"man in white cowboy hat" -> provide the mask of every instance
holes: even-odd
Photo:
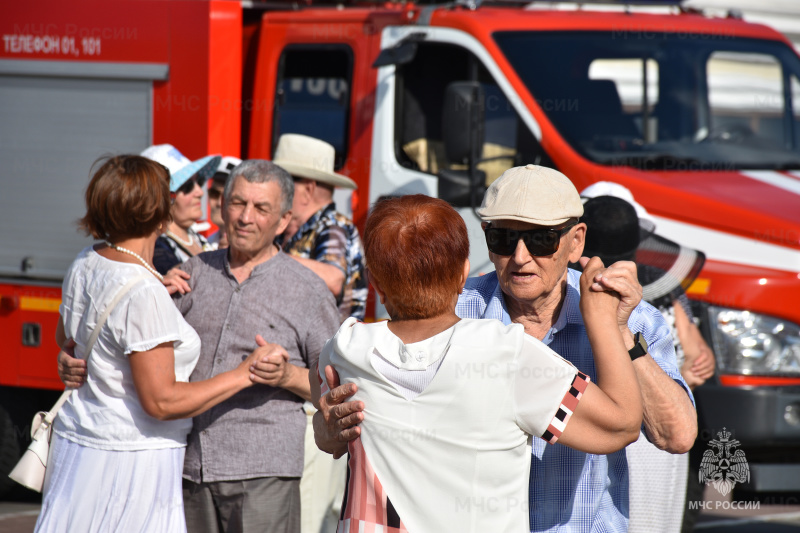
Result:
[[[504,324],[521,323],[527,334],[538,339],[596,381],[597,374],[581,311],[579,272],[568,268],[569,262],[588,261],[583,255],[586,225],[578,221],[584,211],[579,195],[569,178],[554,169],[533,165],[508,169],[486,191],[481,208],[477,212],[483,221],[486,243],[495,272],[468,279],[456,305],[456,313],[463,318],[500,319]],[[692,394],[676,367],[675,354],[666,323],[659,312],[641,299],[642,290],[637,280],[634,263],[624,261],[610,266],[596,276],[590,290],[606,290],[620,293],[616,319],[641,387],[644,410],[644,428],[650,441],[673,454],[689,451],[698,432]],[[626,532],[628,527],[628,469],[624,450],[604,455],[582,453],[557,443],[551,446],[542,439],[533,439],[529,489],[530,531]],[[320,399],[320,410],[313,419],[318,446],[337,456],[347,451],[347,442],[358,437],[365,402],[345,401],[357,390],[352,382],[339,386],[332,369],[325,369],[330,391]]]
[[[360,319],[364,318],[367,290],[362,243],[357,229],[351,220],[337,211],[333,198],[334,188],[357,189],[356,183],[348,177],[334,172],[335,148],[327,142],[301,134],[283,134],[279,139],[272,162],[288,171],[294,179],[295,190],[290,223],[279,241],[282,249],[322,278],[337,300],[342,321],[351,316]]]
[[[301,134],[284,134],[279,138],[272,162],[288,171],[294,179],[295,190],[292,208],[292,218],[278,243],[285,252],[321,277],[338,301],[341,321],[351,316],[363,320],[367,296],[367,284],[362,243],[357,229],[351,220],[337,211],[333,199],[334,188],[356,189],[357,185],[348,177],[334,172],[335,148],[327,142]],[[304,469],[301,485],[301,533],[316,533],[335,530],[346,477],[346,465],[344,460],[334,461],[331,456],[320,451],[315,445],[311,424],[315,408],[307,401],[304,406],[307,416]]]
[[[173,196],[173,204],[171,210],[172,219],[167,226],[166,230],[156,241],[153,260],[154,266],[162,275],[196,254],[214,249],[204,237],[195,231],[192,226],[203,215],[202,208],[203,187],[207,179],[213,175],[221,159],[219,155],[210,155],[192,162],[170,144],[161,144],[148,147],[140,154],[167,167],[170,173],[170,190]]]

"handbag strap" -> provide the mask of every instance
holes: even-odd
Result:
[[[87,370],[88,368],[88,360],[101,330],[108,318],[111,312],[116,306],[125,294],[127,293],[140,281],[150,277],[150,273],[142,274],[129,281],[115,296],[100,317],[88,341],[86,348],[86,352]],[[74,389],[67,389],[62,394],[54,405],[47,413],[42,424],[50,425],[53,421],[59,410],[69,397]]]
[[[113,310],[125,294],[127,294],[138,282],[150,277],[152,275],[148,273],[149,274],[142,274],[131,280],[117,293],[111,302],[106,308],[101,316],[88,341],[86,347],[86,357],[87,363],[100,332],[112,310]]]

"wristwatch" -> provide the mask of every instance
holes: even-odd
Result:
[[[629,350],[629,355],[632,361],[647,354],[648,346],[646,341],[640,332],[636,332],[634,336],[635,346]]]

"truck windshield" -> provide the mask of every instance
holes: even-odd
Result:
[[[650,32],[636,35],[607,31],[601,32],[495,32],[495,40],[550,121],[573,148],[591,160],[603,165],[626,166],[650,170],[669,169],[683,170],[800,169],[800,58],[782,42],[714,35]]]

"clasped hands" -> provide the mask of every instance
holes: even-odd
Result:
[[[296,367],[288,363],[289,354],[281,345],[268,343],[261,335],[256,335],[255,339],[257,347],[246,359],[251,361],[249,370],[251,382],[277,387],[282,387],[289,382],[291,373]],[[75,341],[68,338],[58,355],[58,375],[67,388],[79,388],[86,381],[86,361],[75,357],[74,353]]]

